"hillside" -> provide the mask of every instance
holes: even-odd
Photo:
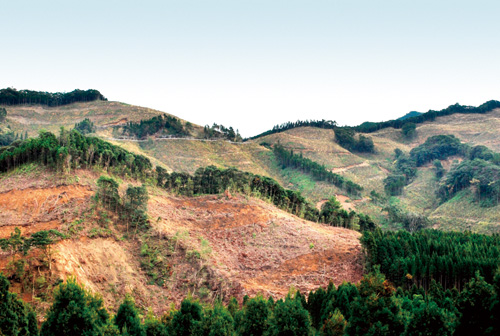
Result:
[[[280,297],[286,294],[291,286],[306,292],[333,281],[337,285],[345,281],[358,282],[363,270],[359,232],[309,222],[287,213],[261,200],[242,195],[218,195],[189,198],[176,196],[156,187],[148,187],[149,199],[148,205],[151,228],[145,232],[129,232],[112,213],[95,205],[92,197],[96,191],[96,181],[101,173],[96,170],[77,170],[68,175],[52,172],[34,163],[0,175],[0,238],[8,238],[18,226],[25,237],[37,231],[55,229],[67,235],[53,247],[52,275],[47,268],[46,260],[38,249],[32,250],[26,258],[28,263],[20,281],[13,283],[14,291],[20,292],[25,300],[32,301],[31,286],[23,285],[23,279],[31,279],[37,283],[35,294],[42,299],[39,307],[47,307],[43,299],[51,290],[53,281],[71,276],[103,296],[107,307],[115,310],[126,292],[133,295],[138,305],[144,308],[151,307],[159,314],[172,302],[177,303],[189,293],[204,300],[211,301],[218,295],[226,299],[259,293]],[[0,256],[0,270],[12,274],[8,264],[13,256],[4,251]],[[138,184],[133,180],[119,180],[122,194],[127,183]]]
[[[76,123],[88,117],[97,126],[99,135],[111,137],[112,126],[123,125],[129,122],[137,122],[144,119],[148,119],[165,113],[160,111],[148,108],[131,105],[119,102],[97,100],[90,102],[82,102],[56,107],[50,107],[42,105],[23,105],[3,106],[7,111],[7,117],[5,123],[10,125],[13,131],[21,133],[28,131],[29,136],[35,136],[41,128],[49,131],[57,133],[60,127],[73,128]],[[200,127],[195,125],[199,131]]]
[[[463,142],[472,146],[483,145],[495,151],[500,151],[500,108],[485,114],[458,114],[442,117],[417,125],[415,137],[411,140],[404,139],[399,129],[388,128],[369,134],[374,141],[376,153],[372,154],[351,153],[334,142],[334,131],[310,127],[298,128],[256,139],[257,142],[279,143],[314,160],[330,169],[351,179],[365,188],[363,200],[350,200],[350,204],[358,211],[369,214],[383,224],[387,222],[386,213],[383,209],[390,204],[396,204],[406,210],[421,213],[429,217],[434,227],[450,230],[462,230],[466,229],[484,233],[500,231],[500,206],[489,208],[482,208],[473,202],[471,194],[466,192],[461,193],[449,201],[440,205],[435,194],[437,186],[431,165],[420,168],[416,180],[405,188],[403,195],[381,202],[377,200],[370,201],[372,189],[380,195],[384,194],[383,181],[387,176],[394,160],[394,150],[398,148],[407,153],[412,149],[422,144],[429,137],[442,134],[453,134]],[[443,161],[444,168],[449,170],[454,160]],[[315,197],[305,191],[306,195],[316,201]]]
[[[216,322],[223,316],[226,330],[237,330],[235,334],[245,334],[245,320],[260,328],[274,328],[283,317],[292,322],[304,321],[304,334],[317,334],[337,323],[350,334],[365,335],[367,328],[395,331],[394,335],[417,334],[430,309],[442,327],[428,326],[426,333],[463,334],[472,316],[484,316],[483,328],[494,328],[498,309],[497,269],[500,242],[497,236],[440,230],[468,230],[485,233],[499,232],[500,204],[480,202],[499,197],[500,155],[487,148],[472,148],[479,143],[497,147],[496,128],[477,133],[473,130],[498,125],[499,110],[482,115],[452,115],[419,125],[413,138],[403,137],[402,131],[387,128],[369,135],[376,151],[368,153],[350,152],[336,142],[340,130],[300,126],[243,143],[220,139],[168,138],[159,132],[145,138],[104,140],[119,135],[121,129],[106,126],[106,117],[90,118],[99,128],[88,137],[77,131],[61,131],[59,136],[42,130],[38,136],[0,148],[0,270],[1,293],[12,303],[19,297],[35,307],[42,330],[51,324],[55,305],[71,305],[79,298],[61,299],[61,293],[71,287],[75,296],[84,285],[90,301],[78,303],[78,307],[103,305],[114,317],[99,329],[119,327],[119,317],[125,310],[137,315],[134,322],[150,334],[175,334],[184,329],[184,317],[199,309],[195,328],[220,331]],[[393,197],[386,196],[388,176],[404,178]],[[18,319],[38,323],[27,305],[22,312],[16,312]],[[488,302],[482,312],[468,311],[463,302],[474,304]],[[267,312],[258,322],[249,312],[257,305]],[[39,115],[30,119],[33,130],[43,129]],[[465,177],[461,185],[443,183],[452,176]],[[78,104],[68,105],[74,116],[84,116],[78,112]],[[380,321],[389,311],[392,317],[382,326]],[[128,117],[115,110],[113,117],[122,120]],[[439,230],[420,230],[428,226]],[[363,234],[346,228],[358,228]]]
[[[406,210],[421,213],[429,217],[436,228],[455,229],[469,228],[481,232],[494,232],[498,230],[498,208],[481,209],[465,193],[459,204],[467,210],[458,218],[453,210],[456,199],[440,205],[435,195],[437,185],[432,177],[432,166],[419,168],[418,178],[406,188],[402,196],[385,200],[372,200],[372,191],[379,195],[384,195],[384,180],[390,172],[394,158],[394,151],[397,147],[406,153],[425,142],[428,137],[441,134],[452,134],[468,145],[484,145],[495,151],[500,151],[500,108],[484,114],[454,114],[437,118],[417,125],[415,136],[410,140],[403,137],[400,129],[386,128],[367,135],[373,139],[376,152],[372,154],[351,153],[334,142],[335,135],[334,130],[310,127],[300,127],[269,135],[242,143],[233,143],[223,140],[211,141],[188,139],[152,139],[142,142],[117,140],[111,142],[135,153],[147,155],[156,165],[162,165],[170,171],[181,171],[193,173],[200,167],[211,165],[222,167],[231,167],[271,177],[288,188],[299,191],[311,202],[319,206],[332,196],[336,196],[346,208],[369,214],[385,227],[391,227],[384,208],[393,203]],[[15,131],[28,127],[33,130],[43,128],[58,115],[64,115],[64,127],[72,127],[72,123],[88,117],[98,126],[97,135],[107,139],[113,137],[112,128],[104,126],[120,120],[138,121],[156,115],[161,112],[114,102],[97,101],[89,103],[79,103],[57,108],[18,106],[9,111],[8,121]],[[360,197],[353,197],[331,184],[319,181],[295,169],[281,167],[271,150],[260,145],[264,143],[273,144],[278,143],[324,165],[333,172],[346,177],[365,188]],[[442,162],[447,169],[452,165],[452,161]],[[54,130],[60,127],[60,123],[49,126]],[[44,112],[35,113],[37,109]]]

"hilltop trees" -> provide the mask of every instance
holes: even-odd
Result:
[[[368,133],[374,132],[378,130],[390,127],[401,129],[405,124],[412,123],[417,124],[433,120],[437,117],[451,115],[456,113],[471,114],[479,113],[482,114],[489,112],[500,107],[500,101],[490,100],[477,107],[460,105],[458,103],[450,106],[440,111],[430,110],[426,113],[421,114],[417,116],[401,119],[379,122],[366,122],[356,127],[355,130],[359,132]]]
[[[453,135],[438,135],[427,138],[424,144],[412,149],[410,152],[410,157],[415,163],[417,167],[421,166],[436,159],[442,160],[454,155],[465,154],[465,147],[461,144],[460,140]]]
[[[87,90],[81,90],[77,89],[67,93],[53,93],[36,91],[26,90],[17,90],[13,88],[0,89],[0,104],[7,105],[34,104],[38,104],[52,106],[58,106],[65,105],[77,102],[83,102],[99,100],[107,100],[99,91],[91,89]]]
[[[226,139],[230,141],[237,142],[243,141],[238,131],[239,130],[234,131],[233,127],[226,128],[225,126],[214,123],[210,128],[207,124],[203,130],[203,137],[207,139]]]
[[[314,127],[326,129],[337,129],[337,122],[330,120],[322,120],[305,120],[303,121],[299,120],[295,122],[287,122],[280,125],[275,125],[272,129],[250,138],[248,139],[254,139],[268,135],[285,131],[291,129],[299,127]]]
[[[129,122],[123,129],[123,134],[134,136],[139,139],[143,139],[150,135],[159,133],[160,136],[168,135],[179,136],[185,136],[189,135],[189,130],[182,124],[181,120],[173,116],[164,114],[157,116],[153,117],[147,120],[142,120],[139,122]]]

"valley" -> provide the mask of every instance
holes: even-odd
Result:
[[[239,305],[245,310],[245,302],[262,297],[278,304],[309,297],[300,304],[307,309],[314,328],[321,329],[321,313],[330,307],[314,308],[314,295],[352,295],[338,301],[350,328],[358,323],[351,309],[371,302],[362,290],[392,300],[398,295],[391,283],[397,283],[403,293],[427,289],[436,278],[445,291],[451,284],[462,291],[474,274],[465,272],[458,279],[456,265],[467,265],[467,271],[482,266],[487,282],[495,281],[492,269],[498,264],[496,236],[475,236],[500,232],[500,205],[492,198],[480,199],[485,195],[495,195],[496,189],[483,190],[484,186],[495,186],[496,162],[500,145],[500,108],[481,114],[453,114],[416,124],[414,137],[405,137],[400,129],[384,128],[364,135],[373,142],[373,150],[366,152],[348,150],[339,144],[335,129],[308,126],[296,127],[239,142],[224,126],[203,127],[169,115],[156,119],[162,112],[115,102],[97,100],[54,107],[31,105],[8,106],[4,129],[22,136],[0,150],[1,171],[0,176],[0,270],[10,279],[10,290],[34,306],[40,317],[48,314],[57,287],[73,281],[100,297],[106,310],[117,315],[126,298],[132,298],[135,309],[158,317],[182,314],[181,305],[192,299],[208,307]],[[449,258],[458,258],[451,243],[439,248],[449,254],[432,257],[432,270],[419,260],[429,260],[426,243],[410,257],[403,254],[400,242],[441,233],[445,242],[470,239],[475,242],[490,239],[488,250],[475,260],[467,256],[450,264]],[[472,175],[457,189],[452,188],[450,176],[460,176],[458,168],[481,172],[481,178],[494,178],[489,184]],[[129,135],[153,124],[151,120],[160,120],[170,126],[140,138]],[[458,316],[457,302],[439,312],[445,316]],[[92,129],[87,136],[71,130],[79,122]],[[389,192],[387,180],[402,177],[405,182]],[[421,165],[417,155],[437,155],[439,164],[426,158]],[[399,254],[396,265],[383,247],[390,245],[394,255]],[[409,328],[413,323],[399,321],[399,327]],[[461,147],[454,153],[447,146],[454,144]],[[378,273],[377,263],[383,268],[384,274]],[[169,328],[175,328],[171,322],[162,322]],[[450,323],[449,330],[461,327]],[[468,233],[455,237],[455,231]]]

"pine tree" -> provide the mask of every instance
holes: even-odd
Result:
[[[54,293],[54,301],[47,315],[46,321],[42,324],[40,336],[51,336],[55,335],[62,336],[73,336],[77,335],[88,336],[100,336],[107,323],[109,316],[100,297],[93,295],[81,286],[73,279],[68,279],[66,283],[60,284]]]
[[[245,336],[256,336],[263,335],[268,328],[268,319],[270,312],[267,301],[261,296],[257,296],[247,300],[246,304],[242,307],[242,312],[237,330],[240,335]]]
[[[325,321],[320,331],[320,335],[325,336],[343,336],[347,325],[347,322],[344,317],[337,308]]]
[[[201,322],[202,316],[202,308],[200,304],[196,301],[190,298],[187,298],[182,301],[180,310],[174,313],[171,326],[172,335],[177,336],[190,336],[197,324]]]
[[[311,320],[308,312],[302,305],[301,300],[292,298],[289,294],[284,301],[280,300],[277,302],[272,315],[269,320],[269,336],[303,336],[312,335]]]
[[[36,316],[32,308],[22,301],[14,294],[9,292],[10,283],[0,272],[0,335],[27,336],[37,336],[38,334]]]
[[[133,298],[127,295],[124,301],[120,306],[116,315],[114,319],[114,323],[122,333],[126,329],[128,335],[133,336],[145,336],[144,330],[135,305]]]
[[[220,302],[216,302],[212,308],[208,309],[203,313],[203,317],[200,323],[196,324],[193,331],[192,336],[222,336],[233,335],[234,331],[234,324],[232,316],[229,312]]]

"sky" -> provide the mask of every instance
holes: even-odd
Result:
[[[245,137],[255,135],[283,122],[310,119],[330,119],[341,125],[355,125],[367,121],[379,121],[397,118],[411,111],[439,110],[452,104],[477,105],[492,99],[500,100],[500,19],[500,1],[399,0],[395,1],[324,0],[205,0],[152,1],[102,0],[45,0],[1,0],[0,88],[10,87],[53,92],[67,92],[76,89],[97,89],[110,100],[157,109],[201,125],[216,123],[235,127]]]

